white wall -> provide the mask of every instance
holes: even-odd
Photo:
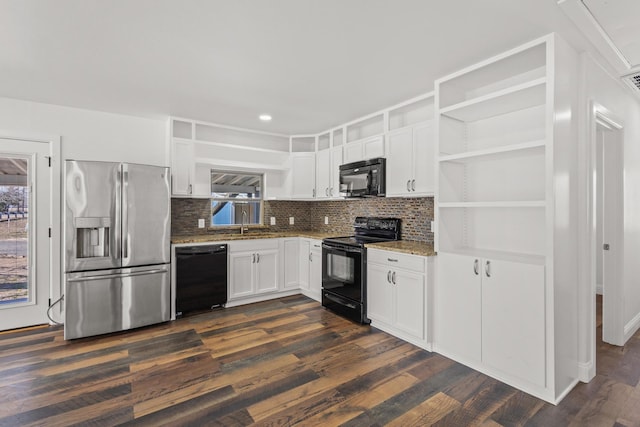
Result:
[[[640,122],[640,100],[615,77],[609,74],[587,54],[583,54],[583,102],[587,103],[593,101],[603,106],[623,122],[624,182],[624,259],[623,264],[623,321],[625,325],[625,334],[632,334],[640,325],[640,264],[637,260],[640,249],[640,184]],[[593,297],[589,284],[582,280],[580,300],[580,361],[588,364],[591,360],[590,349],[588,348],[589,338],[593,333],[594,326],[590,320],[588,311]],[[582,144],[587,145],[586,137],[588,133],[584,128],[589,124],[587,117],[591,113],[585,107],[582,119],[583,135]],[[588,268],[588,254],[581,254],[582,269]],[[589,180],[589,174],[584,166],[582,179]],[[580,246],[584,247],[589,243],[584,235],[585,241]],[[582,208],[589,208],[584,203]],[[581,161],[587,161],[582,156]]]
[[[0,97],[0,129],[17,133],[36,134],[51,136],[60,136],[62,159],[122,161],[163,166],[169,166],[166,131],[166,121],[148,119],[74,108],[9,99]],[[52,280],[52,291],[50,297],[55,301],[63,293],[63,283],[55,272],[60,270],[54,269]],[[54,235],[61,236],[61,224],[53,224]],[[58,256],[61,248],[55,248],[54,260]],[[56,310],[54,316],[60,319],[61,311]]]
[[[164,166],[169,166],[166,145],[166,121],[156,120],[53,105],[30,102],[4,98],[0,98],[0,129],[61,136],[62,159],[123,161]]]

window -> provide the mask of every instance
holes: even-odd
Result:
[[[211,170],[211,226],[224,226],[246,224],[262,224],[262,195],[263,175],[242,172]]]

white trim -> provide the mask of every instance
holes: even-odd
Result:
[[[216,123],[196,120],[173,116],[171,116],[169,120],[175,120],[192,124],[192,135],[195,139],[196,134],[195,130],[195,126],[199,125],[215,127],[243,132],[247,132],[252,133],[278,137],[289,138],[290,135],[252,129],[238,127]]]
[[[596,372],[595,371],[595,366],[592,360],[584,363],[582,362],[578,363],[578,378],[580,382],[587,383],[591,381],[595,376]]]
[[[59,135],[52,135],[40,133],[0,129],[0,138],[7,139],[40,142],[49,144],[49,155],[51,159],[50,178],[51,185],[50,202],[50,212],[49,225],[51,229],[51,236],[49,244],[50,267],[49,268],[49,298],[53,301],[57,300],[62,294],[61,257],[61,215],[62,211],[61,194],[61,186],[62,182],[61,169],[61,139]],[[62,304],[59,304],[57,312],[62,319]]]
[[[296,289],[294,290],[284,291],[258,295],[245,298],[241,298],[229,301],[225,304],[225,308],[229,308],[248,304],[265,301],[295,295],[301,294],[301,289]]]
[[[625,343],[633,336],[638,329],[640,329],[640,311],[635,317],[624,326],[624,336],[623,338]]]
[[[558,5],[582,33],[597,49],[614,69],[621,74],[628,73],[632,67],[630,63],[619,50],[586,6],[581,0],[558,0]]]

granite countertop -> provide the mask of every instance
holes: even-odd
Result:
[[[171,244],[201,243],[227,241],[275,238],[298,237],[316,239],[321,240],[330,237],[335,237],[337,233],[331,233],[312,231],[298,231],[276,232],[271,232],[249,231],[242,235],[238,233],[222,233],[199,235],[177,235],[171,237]]]
[[[396,241],[372,243],[366,245],[367,248],[378,249],[423,256],[435,256],[436,252],[434,250],[433,244],[419,241],[401,240]]]

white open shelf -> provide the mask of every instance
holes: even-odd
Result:
[[[503,89],[441,109],[439,114],[458,120],[466,122],[472,122],[539,105],[544,104],[545,100],[546,86],[546,78],[544,77]]]
[[[440,162],[459,162],[472,161],[478,158],[489,156],[493,156],[497,158],[502,157],[509,156],[516,152],[530,150],[540,149],[544,150],[546,144],[546,140],[536,140],[527,142],[509,145],[495,147],[479,150],[470,151],[456,154],[442,155],[438,158]]]
[[[484,201],[462,202],[442,202],[437,205],[441,208],[544,208],[547,203],[543,200],[525,200],[523,201]]]

